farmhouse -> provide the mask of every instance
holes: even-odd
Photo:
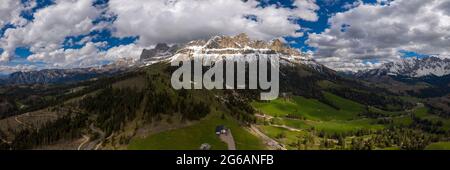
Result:
[[[226,134],[227,132],[227,130],[225,126],[224,125],[220,125],[216,127],[216,132],[215,130],[216,135]]]

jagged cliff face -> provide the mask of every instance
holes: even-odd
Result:
[[[269,42],[258,40],[252,40],[245,34],[240,34],[236,36],[215,36],[208,40],[195,40],[185,44],[169,46],[169,45],[162,43],[158,44],[152,49],[144,49],[141,56],[141,62],[145,65],[149,65],[160,62],[164,62],[190,60],[197,58],[205,59],[210,61],[225,60],[240,60],[251,61],[255,60],[259,57],[276,57],[280,59],[280,64],[301,64],[321,72],[329,69],[313,60],[309,54],[302,53],[296,49],[288,47],[281,41],[277,39]]]
[[[160,43],[156,45],[155,48],[147,50],[148,49],[144,49],[140,57],[140,61],[145,62],[153,62],[166,59],[167,58],[172,56],[179,48],[179,46],[177,45],[170,46],[164,43]]]
[[[231,60],[250,59],[250,60],[259,56],[274,57],[279,57],[282,62],[293,63],[297,63],[319,65],[313,61],[311,57],[298,51],[298,50],[288,47],[278,39],[270,42],[267,42],[259,40],[252,40],[245,34],[241,34],[233,37],[227,36],[215,36],[207,41],[201,40],[192,41],[186,44],[184,48],[181,49],[170,59],[175,60],[189,60],[195,58],[205,58],[214,61],[222,59]]]
[[[7,83],[18,84],[51,83],[75,82],[89,79],[104,75],[110,75],[124,71],[131,67],[135,66],[150,65],[159,62],[177,60],[190,60],[196,58],[203,58],[215,61],[223,59],[230,60],[239,60],[244,59],[248,61],[256,60],[259,57],[278,57],[281,64],[302,64],[321,72],[328,68],[315,62],[312,57],[292,48],[287,47],[284,43],[277,39],[269,42],[258,40],[252,40],[245,34],[241,34],[233,37],[227,36],[216,36],[208,40],[197,40],[181,45],[174,45],[170,46],[162,43],[158,44],[152,49],[144,49],[140,57],[141,63],[136,63],[132,60],[123,59],[110,64],[99,67],[70,69],[55,69],[36,71],[12,73],[7,80],[3,80]]]

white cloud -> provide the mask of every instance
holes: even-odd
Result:
[[[23,10],[25,10],[26,6],[21,3],[20,1],[16,0],[1,0],[0,3],[0,28],[4,27],[6,24],[21,25],[22,25],[27,21],[20,17],[20,12]]]
[[[53,51],[36,53],[26,58],[30,61],[35,62],[43,62],[52,66],[53,67],[63,68],[72,67],[84,67],[93,65],[98,64],[96,58],[99,52],[98,47],[102,46],[102,43],[97,43],[88,42],[86,45],[79,49],[64,49],[60,48]]]
[[[4,37],[0,39],[0,47],[5,50],[0,56],[0,61],[8,61],[14,56],[14,52],[17,47],[28,47],[33,54],[27,58],[32,62],[44,62],[48,68],[61,68],[94,66],[109,61],[113,61],[122,58],[131,58],[138,59],[143,47],[149,47],[159,42],[180,43],[196,39],[208,38],[214,35],[232,35],[244,32],[254,38],[263,39],[271,39],[286,36],[302,36],[301,27],[294,21],[299,19],[314,21],[318,19],[316,11],[320,8],[315,4],[315,0],[298,0],[292,1],[295,8],[284,8],[277,5],[271,5],[263,7],[259,6],[260,2],[256,0],[250,0],[245,2],[241,0],[146,0],[110,0],[107,6],[97,7],[92,6],[93,0],[56,0],[55,4],[39,10],[33,14],[34,20],[29,22],[15,22],[13,18],[20,18],[20,11],[27,10],[31,5],[22,5],[19,1],[1,0],[1,8],[10,10],[3,14],[4,10],[0,12],[0,22],[17,23],[18,27],[6,30]],[[93,30],[108,29],[113,30],[114,36],[121,37],[135,36],[139,37],[137,44],[123,45],[104,51],[99,50],[105,43],[92,43],[92,37],[88,36],[77,42],[69,41],[68,43],[74,45],[84,45],[79,49],[64,49],[63,44],[67,36],[85,35]],[[109,16],[116,15],[117,19],[114,23],[102,22],[95,25],[91,22],[100,15]],[[19,11],[10,17],[4,17],[12,11]],[[103,13],[103,7],[107,8],[107,12]]]
[[[143,49],[143,47],[140,47],[135,44],[130,44],[128,45],[122,45],[115,47],[112,48],[107,51],[102,53],[101,55],[105,60],[114,61],[119,59],[130,58],[135,59],[133,60],[138,60],[140,56]]]
[[[18,64],[20,65],[10,66],[0,65],[0,73],[11,73],[21,71],[29,71],[37,69],[37,66],[33,65],[28,65]]]
[[[343,8],[349,10],[347,9],[351,9],[357,7],[362,4],[363,4],[362,0],[358,0],[356,1],[352,2],[354,3],[346,2],[343,6]]]
[[[39,55],[39,53],[44,53],[57,50],[61,48],[62,44],[67,36],[74,36],[89,33],[94,27],[92,21],[100,14],[99,10],[92,6],[93,0],[56,0],[56,4],[42,9],[33,14],[35,19],[24,26],[13,29],[8,29],[5,33],[4,37],[0,40],[0,45],[6,51],[2,56],[3,61],[11,58],[16,48],[21,46],[30,47],[30,51]]]
[[[301,27],[291,20],[302,19],[312,21],[317,20],[317,16],[316,11],[319,7],[311,0],[296,0],[294,3],[297,7],[293,9],[285,8],[281,8],[275,5],[264,7],[258,7],[259,2],[252,0],[245,2],[241,0],[166,0],[157,1],[139,0],[110,0],[109,5],[109,11],[117,15],[117,19],[114,23],[115,35],[120,37],[131,36],[140,36],[139,44],[147,46],[160,42],[173,43],[178,43],[196,39],[203,39],[215,35],[232,35],[244,32],[253,38],[266,39],[271,39],[284,36],[299,36],[303,34],[297,32]],[[254,20],[246,18],[246,16],[252,16]]]
[[[400,56],[399,50],[405,50],[425,54],[439,54],[447,57],[450,53],[450,17],[449,13],[450,9],[450,0],[396,0],[387,5],[377,5],[363,4],[349,10],[349,11],[337,14],[330,19],[331,28],[325,30],[325,32],[318,34],[310,34],[308,42],[309,45],[317,48],[316,57],[328,66],[332,68],[343,70],[352,70],[370,68],[376,66],[365,61],[374,59],[383,62],[398,60]],[[339,61],[327,61],[327,58],[339,58]],[[380,0],[379,3],[386,3],[389,1],[384,0]]]
[[[295,0],[293,4],[293,5],[297,7],[293,10],[293,15],[299,18],[309,21],[317,21],[318,19],[318,14],[315,12],[321,8],[315,3],[315,0]]]
[[[31,55],[27,59],[32,62],[42,62],[48,65],[48,67],[55,68],[70,68],[89,67],[96,66],[121,59],[127,58],[131,58],[135,60],[138,60],[143,48],[136,45],[135,44],[123,45],[111,48],[106,51],[100,51],[99,48],[105,46],[107,42],[101,42],[97,43],[87,42],[82,48],[78,49],[58,49],[53,51],[47,52],[43,52]]]
[[[4,53],[0,54],[0,62],[9,61],[10,56],[9,52],[2,52]]]

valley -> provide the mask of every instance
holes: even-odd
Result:
[[[13,149],[17,150],[34,149],[105,150],[196,150],[200,149],[223,150],[231,149],[244,150],[403,150],[446,149],[450,138],[450,123],[447,96],[435,97],[416,96],[412,93],[394,91],[377,82],[340,76],[337,72],[317,63],[306,55],[285,46],[279,41],[267,42],[250,40],[246,35],[242,34],[234,37],[220,36],[214,37],[207,41],[195,41],[171,49],[166,45],[160,45],[159,50],[150,50],[142,55],[143,60],[118,73],[70,83],[26,84],[8,84],[0,87],[1,94],[0,149]],[[190,90],[175,90],[171,85],[171,75],[176,68],[170,66],[169,61],[175,58],[190,60],[204,56],[217,60],[266,55],[270,57],[280,57],[280,95],[278,99],[270,101],[259,101],[260,89],[222,90],[208,90],[204,89]],[[221,140],[222,130],[232,134],[231,147]]]
[[[312,99],[305,99],[300,97],[296,97],[292,99],[281,99],[266,103],[255,102],[253,104],[259,113],[265,115],[257,122],[259,128],[269,136],[291,149],[356,149],[353,145],[355,140],[361,140],[369,149],[402,149],[402,143],[394,143],[389,145],[379,144],[376,140],[380,132],[395,127],[405,127],[412,126],[414,123],[411,119],[416,116],[428,120],[435,118],[434,121],[445,120],[429,114],[423,105],[418,106],[414,109],[402,112],[388,112],[373,108],[370,108],[380,114],[386,114],[383,117],[371,118],[360,114],[364,112],[364,106],[354,102],[330,94],[326,95],[342,109],[337,110]],[[443,131],[448,131],[449,121],[444,121],[442,128]]]

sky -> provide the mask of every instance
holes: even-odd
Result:
[[[409,57],[424,57],[429,56],[450,57],[450,0],[271,0],[95,0],[0,0],[0,73],[6,73],[39,69],[89,67],[106,64],[124,58],[138,58],[143,48],[151,48],[157,43],[163,42],[173,44],[208,38],[217,35],[235,35],[246,32],[252,39],[268,40],[281,39],[292,47],[311,54],[319,62],[333,69],[341,71],[355,71],[375,68],[384,63],[398,60]]]

